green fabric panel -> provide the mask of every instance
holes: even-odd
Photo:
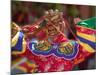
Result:
[[[77,23],[77,25],[82,26],[93,29],[96,29],[96,17],[94,17],[84,20],[81,21]]]

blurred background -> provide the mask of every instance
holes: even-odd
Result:
[[[44,3],[34,2],[30,2],[26,1],[28,2],[20,1],[12,1],[11,11],[12,19],[11,17],[12,21],[13,21],[20,25],[30,24],[34,22],[36,20],[42,16],[43,16],[45,11],[51,9],[57,9],[63,12],[64,13],[64,17],[67,19],[71,19],[72,17],[74,18],[78,17],[82,19],[85,19],[90,18],[96,16],[96,6],[81,5],[76,5],[72,4],[74,5],[68,4],[63,4],[49,3]]]
[[[64,18],[68,20],[70,24],[70,27],[73,29],[71,30],[75,30],[74,27],[73,23],[73,19],[78,17],[79,18],[83,20],[86,19],[96,16],[96,6],[84,5],[64,4],[48,3],[31,2],[26,1],[28,2],[20,1],[15,1],[13,0],[11,3],[11,20],[21,26],[27,25],[28,23],[28,25],[33,23],[42,16],[43,16],[45,11],[51,9],[55,9],[53,10],[57,9],[63,12],[64,14]],[[95,54],[92,55],[85,61],[78,65],[73,68],[73,70],[80,70],[91,69],[95,69]]]

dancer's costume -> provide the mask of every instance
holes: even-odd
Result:
[[[47,72],[62,71],[68,71],[72,70],[74,66],[82,62],[90,55],[94,53],[95,53],[96,42],[95,37],[96,33],[95,28],[95,19],[96,19],[95,17],[87,20],[83,20],[77,23],[76,29],[77,33],[77,40],[69,40],[66,36],[61,33],[57,33],[57,34],[55,32],[51,31],[57,35],[52,37],[48,35],[48,29],[45,29],[51,27],[48,25],[45,26],[47,27],[40,28],[38,32],[35,31],[39,28],[37,26],[33,25],[27,26],[27,28],[30,32],[34,32],[36,35],[31,40],[27,38],[26,41],[24,36],[25,36],[21,30],[18,30],[17,34],[15,36],[12,40],[12,55],[18,56],[17,59],[19,56],[19,60],[13,60],[14,63],[20,62],[20,64],[14,68],[18,68],[18,66],[22,67],[19,69],[24,70],[23,73],[43,72]],[[21,60],[24,58],[28,59],[27,60],[21,63]],[[34,66],[33,67],[28,64],[30,63]],[[23,28],[25,28],[24,26]],[[29,63],[27,63],[28,61]],[[52,38],[49,38],[50,37]]]

